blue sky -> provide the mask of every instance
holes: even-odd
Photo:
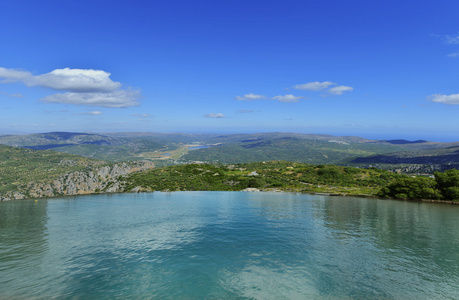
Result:
[[[459,141],[459,1],[395,1],[389,0],[335,1],[249,1],[30,1],[0,1],[0,134],[58,131],[93,132],[117,132],[121,131],[247,133],[271,131],[349,135],[380,139],[399,138],[441,141]]]

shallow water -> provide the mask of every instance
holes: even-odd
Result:
[[[459,299],[459,210],[457,206],[347,197],[335,197],[282,193],[207,192],[186,192],[81,196],[41,200],[0,202],[0,299],[12,298],[100,299],[150,298],[161,299],[379,299]]]

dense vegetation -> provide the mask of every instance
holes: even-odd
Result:
[[[367,169],[329,165],[314,165],[284,161],[273,161],[271,162],[263,162],[227,165],[205,164],[192,164],[173,166],[131,174],[126,180],[126,191],[137,189],[152,191],[187,191],[202,190],[237,191],[249,188],[255,188],[261,190],[269,190],[356,195],[369,195],[402,199],[425,199],[459,201],[459,171],[455,168],[442,173],[436,172],[434,178],[420,176],[414,177],[395,173],[374,168]]]
[[[374,168],[359,168],[331,165],[315,165],[297,162],[281,161],[269,161],[235,164],[213,164],[197,163],[168,166],[135,173],[117,179],[122,185],[124,191],[190,191],[201,190],[238,191],[250,188],[261,190],[268,190],[356,195],[372,195],[402,199],[427,199],[459,201],[459,170],[452,169],[442,173],[436,171],[434,177],[409,176]],[[96,166],[102,166],[107,162],[48,150],[42,151],[4,146],[0,146],[0,193],[11,191],[16,191],[30,182],[44,182],[53,180],[62,175],[81,170],[88,170]]]
[[[402,177],[395,179],[395,181],[382,188],[377,195],[383,197],[390,197],[400,199],[422,199],[445,200],[459,201],[459,171],[456,169],[451,169],[442,173],[436,171],[433,178],[421,177]]]
[[[375,195],[379,189],[401,175],[386,171],[375,169],[362,169],[329,165],[314,165],[282,161],[252,163],[229,165],[193,164],[166,167],[132,174],[126,178],[126,191],[135,189],[155,191],[181,191],[206,190],[237,191],[249,188],[254,188],[262,190],[275,190],[305,192],[317,192],[359,195]]]

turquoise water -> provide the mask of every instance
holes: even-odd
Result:
[[[423,299],[459,299],[459,206],[346,197],[334,197],[281,193],[207,192],[156,193],[82,196],[33,201],[34,200],[0,202],[0,299],[127,299]]]

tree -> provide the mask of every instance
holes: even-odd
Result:
[[[459,171],[456,169],[451,169],[441,173],[436,171],[434,174],[437,185],[444,199],[453,200],[459,200]]]
[[[399,178],[385,187],[380,190],[378,196],[386,197],[390,197],[400,199],[441,199],[441,192],[437,189],[435,180],[431,178],[421,177],[405,177],[403,178]]]

